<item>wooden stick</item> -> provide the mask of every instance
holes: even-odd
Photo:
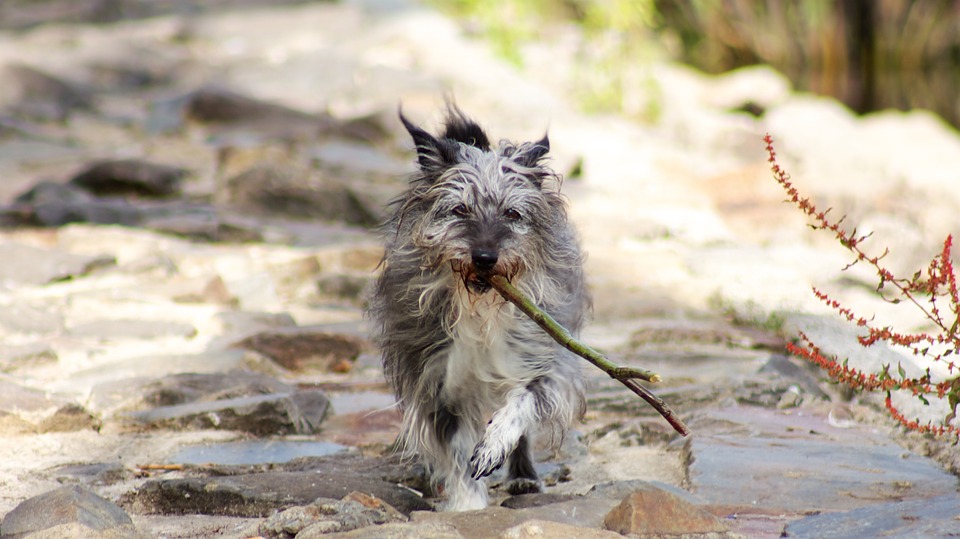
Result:
[[[682,436],[687,436],[690,432],[688,428],[682,421],[663,401],[636,381],[640,379],[654,384],[662,380],[658,374],[646,369],[616,365],[596,350],[578,341],[567,330],[548,314],[538,307],[504,277],[496,274],[488,279],[489,284],[499,292],[501,296],[515,305],[536,323],[552,338],[567,349],[585,359],[621,383],[648,403]]]

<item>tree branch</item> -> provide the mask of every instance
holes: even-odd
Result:
[[[574,338],[567,330],[548,314],[538,307],[504,277],[496,274],[488,279],[489,284],[499,292],[501,296],[515,305],[525,314],[541,327],[551,338],[572,352],[585,359],[625,386],[643,399],[651,406],[682,436],[687,436],[690,432],[688,428],[682,421],[665,403],[636,380],[642,380],[652,383],[661,382],[661,376],[646,369],[617,365],[597,351]]]

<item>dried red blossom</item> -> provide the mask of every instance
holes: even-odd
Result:
[[[858,315],[824,292],[814,288],[813,292],[816,297],[846,320],[866,329],[867,333],[857,339],[864,348],[882,342],[909,348],[913,354],[946,365],[948,373],[953,374],[958,367],[948,356],[960,355],[960,298],[955,270],[952,263],[952,236],[947,236],[940,253],[935,256],[924,271],[918,271],[910,278],[899,278],[880,262],[890,253],[887,249],[880,256],[872,256],[860,248],[869,235],[858,236],[855,228],[849,232],[841,226],[844,218],[834,221],[828,217],[830,210],[820,211],[810,199],[803,197],[793,185],[789,174],[778,164],[772,138],[767,134],[764,139],[773,176],[787,194],[787,200],[812,219],[812,228],[832,232],[839,244],[855,255],[848,267],[861,262],[872,266],[879,280],[876,292],[883,300],[896,304],[904,302],[914,305],[938,330],[934,333],[902,333],[889,326],[878,327],[870,320]],[[960,399],[960,375],[934,384],[929,373],[917,378],[910,378],[898,364],[896,373],[891,373],[889,364],[881,372],[866,374],[834,356],[828,357],[802,331],[799,335],[802,345],[788,344],[788,351],[819,366],[835,381],[859,391],[887,391],[885,404],[890,415],[909,430],[941,436],[960,436],[960,428],[952,425]],[[947,399],[951,410],[947,417],[938,425],[908,419],[892,404],[891,391],[908,391],[926,404],[928,398]]]

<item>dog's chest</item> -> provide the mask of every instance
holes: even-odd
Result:
[[[488,294],[480,298],[473,298],[473,302],[465,306],[454,328],[446,364],[446,387],[463,392],[486,391],[495,386],[510,386],[530,380],[532,374],[523,359],[527,354],[524,338],[518,338],[521,326],[514,307],[492,294]]]

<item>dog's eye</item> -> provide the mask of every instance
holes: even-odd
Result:
[[[460,217],[464,217],[468,215],[468,210],[465,205],[461,203],[462,204],[458,204],[451,209],[451,213],[456,216]]]
[[[522,220],[522,216],[520,212],[513,208],[509,208],[504,211],[504,217],[511,221],[518,221]]]

